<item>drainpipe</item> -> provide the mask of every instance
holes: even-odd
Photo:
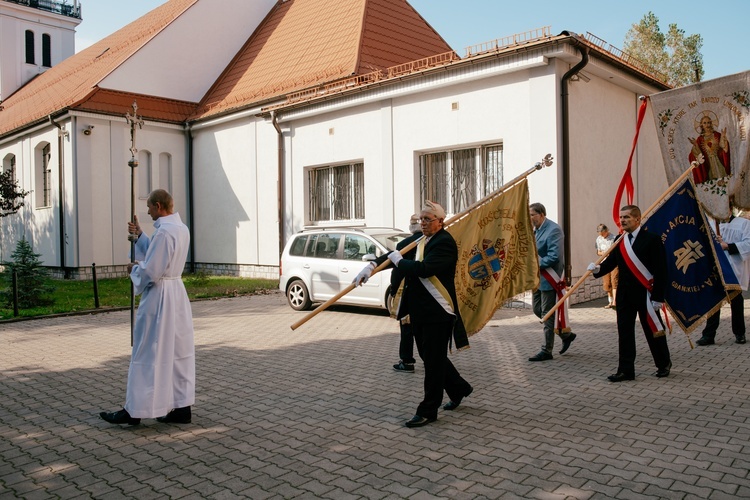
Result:
[[[277,172],[278,185],[277,192],[278,214],[279,242],[279,258],[281,258],[285,244],[283,219],[284,209],[283,169],[284,163],[284,143],[283,134],[278,123],[278,115],[276,111],[271,111],[271,121],[277,133],[278,139],[278,149]]]
[[[58,131],[58,180],[59,227],[60,264],[65,279],[70,279],[70,272],[66,266],[66,245],[65,222],[64,187],[64,161],[63,148],[65,138],[69,136],[69,132],[62,126],[53,120],[52,114],[48,116],[50,123],[57,127]]]
[[[569,103],[568,82],[571,77],[578,73],[581,69],[587,65],[589,60],[588,51],[586,47],[576,44],[576,48],[581,54],[582,60],[576,65],[564,74],[561,80],[562,114],[562,164],[563,186],[563,233],[565,236],[564,252],[565,266],[565,276],[568,286],[572,283],[571,247],[570,196],[570,177],[569,116]],[[570,32],[562,32],[565,34],[577,38],[577,34]]]
[[[195,216],[194,205],[193,150],[193,139],[190,125],[185,124],[185,132],[187,147],[188,190],[187,197],[189,215],[188,220],[188,229],[191,236],[189,246],[190,259],[189,264],[190,273],[196,273],[195,244],[194,222]]]

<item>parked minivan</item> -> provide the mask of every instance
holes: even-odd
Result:
[[[396,244],[411,234],[394,228],[315,228],[302,230],[289,239],[281,256],[279,289],[285,293],[289,304],[294,310],[307,310],[315,303],[327,301],[349,285],[366,264],[383,254],[396,249]],[[390,309],[390,268],[373,275],[363,286],[357,287],[338,300],[338,304],[358,305]]]

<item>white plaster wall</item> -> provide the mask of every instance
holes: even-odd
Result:
[[[256,120],[240,120],[224,125],[193,131],[194,190],[196,205],[194,242],[197,262],[212,263],[230,263],[253,264],[258,263],[258,195],[264,191],[275,190],[275,174],[266,174],[259,180],[256,155]],[[262,216],[265,220],[277,220],[275,208],[263,207]],[[271,248],[276,248],[277,237],[266,241]],[[275,152],[275,143],[269,139],[266,147]],[[279,264],[277,255],[273,265]]]
[[[198,103],[274,5],[277,0],[203,0],[191,7],[165,30],[159,33],[140,50],[103,80],[99,87]],[[143,76],[134,79],[133,75]]]
[[[131,211],[131,169],[128,165],[130,158],[130,127],[122,120],[111,120],[105,117],[83,116],[76,119],[77,182],[71,195],[74,201],[70,204],[78,235],[79,246],[75,254],[76,262],[72,265],[86,267],[96,262],[97,266],[108,265],[123,265],[130,261],[129,254],[130,244],[127,239],[127,225]],[[168,153],[172,158],[172,192],[175,202],[175,211],[179,212],[185,224],[189,222],[187,191],[187,168],[184,133],[178,128],[146,123],[142,129],[137,131],[136,142],[137,149],[150,151],[156,166],[160,153]],[[153,234],[153,223],[147,212],[145,201],[137,193],[135,209],[143,230],[149,234]],[[91,135],[85,136],[82,131],[90,125],[94,126]],[[143,171],[140,166],[135,169],[137,175]],[[153,189],[161,186],[154,184]]]
[[[571,245],[573,276],[579,276],[584,273],[588,264],[597,258],[594,246],[597,225],[604,222],[615,235],[618,230],[612,215],[615,195],[627,165],[636,128],[637,115],[640,105],[639,94],[612,84],[593,75],[590,82],[570,82],[571,217]],[[644,119],[632,165],[632,175],[635,189],[634,203],[645,211],[667,187],[665,171],[656,139],[654,122],[649,108]],[[627,202],[624,195],[617,208]]]

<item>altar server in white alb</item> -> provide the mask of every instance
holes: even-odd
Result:
[[[135,292],[141,296],[135,323],[132,356],[128,374],[126,401],[123,409],[115,412],[101,412],[100,417],[109,423],[138,425],[141,418],[154,418],[165,423],[191,423],[191,407],[195,399],[195,363],[193,323],[190,303],[181,277],[186,261],[190,238],[189,231],[177,213],[173,213],[173,198],[167,191],[159,189],[152,192],[147,199],[148,213],[154,221],[155,232],[151,238],[142,232],[137,220],[128,224],[129,233],[138,238],[135,244],[135,263],[127,265]]]
[[[720,224],[718,238],[721,246],[729,260],[743,290],[748,290],[750,278],[750,221],[743,217],[743,212],[736,216],[732,216],[729,222]],[[740,344],[746,344],[746,328],[744,316],[744,300],[742,294],[737,294],[730,302],[732,332],[735,336],[735,343]],[[714,345],[716,333],[720,323],[720,311],[716,311],[713,315],[708,318],[702,336],[696,343],[701,346]]]

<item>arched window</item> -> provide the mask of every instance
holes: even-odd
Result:
[[[15,183],[16,177],[16,156],[12,154],[8,154],[3,160],[2,165],[2,172],[6,172],[11,171],[11,181]]]
[[[25,30],[25,42],[26,64],[36,64],[35,59],[35,53],[34,32],[30,30]]]
[[[159,156],[158,176],[159,182],[158,187],[172,193],[172,156],[168,153],[161,153]]]
[[[138,160],[139,164],[136,168],[137,190],[137,195],[139,199],[146,200],[153,189],[152,186],[152,153],[146,150],[142,150],[138,152]]]
[[[42,34],[42,65],[45,67],[52,67],[51,58],[51,36],[48,34]]]
[[[36,208],[51,207],[52,182],[51,169],[51,147],[49,143],[42,143],[36,148],[35,153],[36,172],[35,181],[35,196]]]

